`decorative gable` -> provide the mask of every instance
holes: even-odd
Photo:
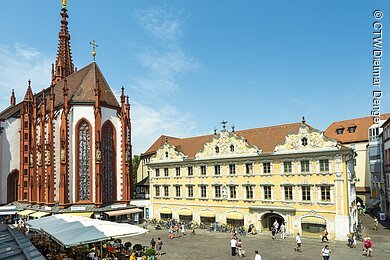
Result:
[[[285,141],[282,143],[277,145],[274,150],[275,154],[287,153],[296,152],[308,152],[330,150],[338,150],[337,144],[338,144],[336,140],[326,137],[322,134],[324,133],[319,130],[315,129],[310,129],[306,124],[302,124],[299,130],[295,133],[291,133],[287,135]]]
[[[185,160],[187,156],[186,156],[182,153],[176,150],[176,148],[168,143],[167,140],[166,140],[163,146],[160,147],[156,152],[156,154],[151,157],[150,162],[154,163],[169,162],[176,162],[183,161]]]
[[[238,157],[257,156],[261,152],[256,146],[250,145],[247,142],[243,137],[238,136],[234,133],[230,133],[226,130],[222,130],[219,134],[214,135],[214,138],[205,143],[203,150],[196,153],[195,157],[197,160],[204,159],[223,158],[234,157]]]

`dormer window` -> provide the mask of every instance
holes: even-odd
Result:
[[[215,153],[217,153],[218,155],[219,151],[219,147],[217,145],[215,148]]]
[[[348,127],[348,132],[351,133],[355,133],[356,129],[356,126],[350,126],[352,127]]]
[[[340,128],[336,129],[336,134],[337,134],[340,135],[338,134],[343,134],[344,128]]]
[[[308,141],[306,137],[305,137],[301,139],[302,145],[305,146],[308,144]]]
[[[235,150],[234,145],[230,145],[230,151],[233,152],[234,152],[234,148]]]
[[[165,153],[165,157],[168,158],[168,152],[166,151]]]

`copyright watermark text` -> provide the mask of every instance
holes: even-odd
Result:
[[[373,98],[371,114],[373,118],[374,123],[379,123],[380,117],[380,106],[382,94],[381,87],[381,68],[382,70],[381,64],[383,52],[382,45],[383,25],[381,21],[383,17],[383,12],[379,10],[376,10],[372,13],[375,20],[373,24],[373,47],[372,52],[373,56],[373,69],[372,74]]]

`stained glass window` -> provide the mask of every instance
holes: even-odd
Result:
[[[79,200],[90,200],[90,173],[91,175],[90,166],[90,151],[91,145],[90,132],[90,128],[87,122],[83,120],[78,127],[78,136],[79,144],[78,155],[78,159],[79,191]]]

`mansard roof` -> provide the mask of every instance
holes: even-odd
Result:
[[[88,103],[93,104],[95,96],[94,90],[96,85],[96,80],[99,80],[100,96],[101,105],[114,108],[121,108],[111,89],[98,66],[95,62],[94,62],[66,77],[68,89],[68,95],[70,104],[75,104]],[[63,93],[64,79],[55,84],[53,87],[53,92],[55,95],[55,109],[60,108],[63,104]],[[21,102],[14,106],[10,106],[0,113],[0,120],[5,120],[11,117],[17,117],[20,112],[22,102]],[[38,106],[41,102],[42,96],[42,92],[44,92],[48,102],[50,91],[50,87],[49,87],[35,94]]]
[[[262,153],[272,153],[274,150],[277,144],[284,142],[286,137],[289,133],[297,132],[303,122],[298,122],[296,123],[286,124],[245,130],[235,131],[235,134],[244,138],[247,140],[248,144],[253,145],[262,150]],[[214,135],[206,135],[187,138],[179,138],[162,135],[153,144],[143,155],[150,155],[155,153],[165,142],[165,139],[171,145],[175,147],[177,151],[182,153],[187,156],[188,159],[194,159],[197,152],[202,150],[206,142],[213,139]]]
[[[369,127],[373,125],[374,121],[372,115],[367,117],[357,118],[334,122],[325,130],[324,135],[335,139],[343,143],[368,142],[368,131]],[[390,118],[390,113],[385,114],[381,114],[379,119],[384,120]],[[355,132],[350,133],[348,130],[348,127],[356,127]],[[337,134],[336,129],[344,129],[343,133]]]

